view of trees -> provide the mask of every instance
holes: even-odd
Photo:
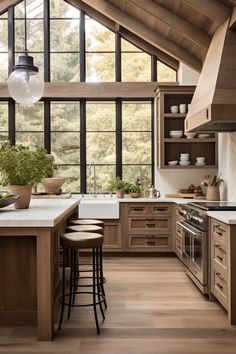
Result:
[[[96,191],[107,191],[107,181],[116,175],[116,109],[117,101],[103,101],[86,101],[86,155],[87,191],[93,191],[94,185],[94,165],[96,177]],[[80,12],[62,0],[50,0],[50,71],[51,81],[71,82],[80,80]],[[122,101],[122,131],[118,132],[122,135],[122,164],[123,178],[131,182],[141,177],[147,177],[151,182],[152,146],[151,122],[152,118],[152,101]],[[51,137],[51,151],[59,168],[56,174],[67,178],[64,190],[80,192],[80,105],[79,101],[50,101]],[[105,27],[89,17],[85,15],[85,70],[87,82],[115,82],[115,34]],[[16,143],[44,145],[44,103],[40,102],[32,106],[25,106],[16,104],[15,124],[15,131]],[[125,40],[121,38],[121,80],[125,82],[135,81],[142,82],[151,80],[151,56]],[[44,51],[43,0],[27,0],[27,45],[42,76],[44,72]],[[7,14],[3,14],[0,18],[0,81],[6,81],[8,74],[8,59]],[[15,61],[24,48],[24,10],[23,3],[19,3],[15,8]],[[158,81],[176,81],[176,72],[161,62],[157,61]],[[0,107],[0,140],[6,139],[8,127],[8,117],[7,102],[1,102]]]

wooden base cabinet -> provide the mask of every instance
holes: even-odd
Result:
[[[103,220],[104,222],[104,239],[103,250],[106,251],[121,251],[123,248],[122,238],[121,229],[121,224],[119,220]]]
[[[231,324],[236,324],[236,225],[228,225],[212,218],[210,224],[210,233],[211,255],[211,292],[228,312],[228,316]]]
[[[121,203],[121,216],[123,239],[125,251],[132,252],[156,252],[171,251],[172,247],[171,243],[172,239],[171,235],[172,231],[172,207],[171,203],[156,203],[152,202],[148,203],[140,203],[136,202],[134,203]]]

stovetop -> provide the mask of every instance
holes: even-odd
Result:
[[[208,202],[192,202],[188,203],[189,206],[193,206],[206,211],[210,210],[215,211],[231,211],[236,210],[236,202],[218,201],[216,202],[210,201]]]

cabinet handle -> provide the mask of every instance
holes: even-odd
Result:
[[[156,225],[154,223],[150,224],[152,223],[148,224],[150,223],[146,223],[146,226],[149,228],[155,228]]]
[[[135,208],[131,208],[131,210],[136,211],[144,211],[144,208],[142,207],[133,207]]]
[[[215,244],[215,247],[224,253],[226,253],[224,249],[218,244]]]
[[[217,255],[216,257],[221,263],[223,261],[223,257],[221,257]]]
[[[155,237],[153,236],[146,236],[146,244],[149,245],[155,245],[156,243]]]
[[[216,286],[221,290],[223,290],[223,286],[218,283],[216,283]]]
[[[215,225],[215,230],[216,228],[215,232],[220,236],[222,236],[222,231],[224,230],[222,230],[220,225]],[[219,231],[216,231],[217,230]]]
[[[163,207],[164,208],[158,207],[154,207],[153,210],[156,211],[167,211],[168,209],[169,208]]]

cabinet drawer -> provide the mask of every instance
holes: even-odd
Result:
[[[147,231],[164,232],[169,233],[171,230],[171,218],[166,216],[167,217],[162,216],[164,217],[149,217],[145,218],[139,217],[135,217],[129,218],[128,224],[130,232],[135,231],[133,232],[140,231]]]
[[[162,204],[160,203],[156,204],[150,203],[150,213],[154,215],[167,215],[171,214],[171,205],[169,204],[164,203]]]
[[[128,214],[131,215],[144,215],[148,214],[148,205],[144,204],[139,204],[135,203],[137,204],[129,204],[128,207]]]
[[[217,242],[216,243],[214,239],[212,241],[212,260],[219,264],[221,266],[226,270],[228,266],[228,255],[226,250],[224,246]]]
[[[211,291],[225,308],[228,309],[228,285],[227,276],[221,272],[217,266],[213,266],[212,264],[211,279]]]
[[[227,240],[229,233],[229,227],[223,223],[220,222],[216,220],[212,220],[211,225],[211,234],[213,238],[216,242],[220,242],[222,244],[226,246],[227,244]]]
[[[129,248],[151,248],[149,249],[153,248],[160,249],[164,248],[164,249],[169,247],[169,237],[167,236],[147,235],[129,235],[128,240],[129,240],[128,245]]]

